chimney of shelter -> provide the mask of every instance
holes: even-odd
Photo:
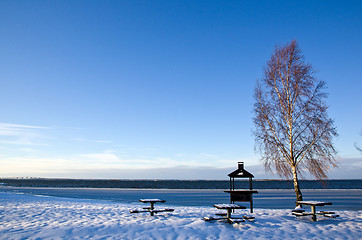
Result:
[[[238,162],[238,170],[239,170],[243,171],[244,169],[244,162]]]

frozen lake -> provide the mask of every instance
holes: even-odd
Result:
[[[59,188],[19,187],[13,187],[1,186],[0,191],[21,193],[35,195],[62,197],[70,198],[87,199],[107,200],[124,203],[138,203],[138,199],[143,198],[161,198],[167,201],[166,205],[183,206],[211,206],[217,203],[229,203],[229,195],[222,190],[218,189],[137,189],[111,188]],[[303,196],[304,200],[309,200],[328,201],[334,204],[325,208],[332,210],[354,210],[352,211],[362,210],[362,189],[355,190],[341,189],[302,189]],[[256,189],[258,193],[254,195],[254,208],[275,209],[290,209],[294,207],[296,198],[293,190],[287,189],[274,190],[262,189]],[[240,203],[248,207],[248,203]]]

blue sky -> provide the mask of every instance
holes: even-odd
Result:
[[[330,178],[359,178],[362,167],[362,155],[355,149],[354,144],[362,145],[362,113],[361,109],[362,91],[362,3],[358,1],[109,1],[13,1],[1,0],[0,5],[0,106],[0,177],[28,176],[35,177],[120,178],[227,179],[227,173],[236,167],[238,161],[244,161],[247,168],[258,178],[278,178],[264,172],[259,155],[254,150],[254,140],[252,135],[253,95],[256,80],[262,78],[263,69],[275,46],[296,39],[305,56],[305,61],[314,66],[317,78],[327,82],[329,113],[335,121],[339,134],[335,140],[340,166],[330,174]]]

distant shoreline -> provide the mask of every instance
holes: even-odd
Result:
[[[44,180],[82,180],[89,181],[87,180],[94,181],[92,180],[107,181],[227,181],[229,180],[221,179],[168,179],[146,178],[133,178],[135,179],[127,178],[73,178],[51,177],[0,177],[0,181],[3,180],[29,180],[33,179]],[[300,181],[316,181],[343,180],[355,180],[362,181],[362,179],[352,178],[354,179],[335,179],[327,178],[329,179],[324,179],[320,180],[316,179],[300,179]],[[253,177],[253,181],[294,181],[291,179],[254,179]],[[238,179],[238,181],[248,181],[248,179]]]
[[[116,188],[153,189],[230,189],[230,184],[229,180],[146,180],[136,180],[126,179],[128,180],[113,179],[109,180],[105,179],[70,179],[48,178],[32,178],[28,179],[18,178],[2,178],[0,181],[0,186],[27,187],[58,187],[62,188],[66,187],[75,188]],[[300,180],[300,187],[303,189],[362,189],[362,180],[357,179],[353,180],[347,180],[325,180],[321,181],[317,180]],[[294,189],[292,180],[253,180],[252,185],[253,189]],[[244,189],[249,189],[249,181],[239,180],[235,180],[235,188]]]

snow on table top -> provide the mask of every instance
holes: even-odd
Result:
[[[240,205],[234,204],[216,204],[213,206],[219,209],[245,209],[246,207]]]
[[[143,202],[167,202],[165,200],[157,199],[141,199],[138,201]]]
[[[303,205],[303,204],[306,205],[317,205],[315,206],[322,205],[320,206],[325,205],[329,205],[333,204],[329,202],[315,201],[297,201],[297,203]]]

